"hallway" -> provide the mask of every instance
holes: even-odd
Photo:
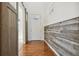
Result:
[[[69,2],[65,3],[67,2],[59,2],[61,3],[55,2],[24,2],[22,3],[18,3],[18,20],[19,18],[18,25],[18,49],[19,47],[18,51],[20,52],[19,55],[22,56],[55,56],[55,54],[58,56],[72,56],[79,55],[79,3],[73,2],[74,3]]]
[[[27,16],[28,20],[27,18],[26,21],[28,24],[28,26],[26,26],[28,30],[29,31],[25,32],[25,26],[23,31],[22,31],[25,21],[23,21],[23,23],[22,27],[20,26],[22,21],[18,21],[20,22],[19,27],[20,25],[19,31],[20,29],[19,34],[20,34],[19,37],[19,41],[23,43],[20,45],[19,45],[21,52],[20,50],[21,54],[21,55],[26,56],[30,55],[31,56],[51,56],[56,55],[54,54],[55,52],[57,56],[58,55],[63,56],[68,56],[79,55],[79,51],[78,53],[79,47],[79,10],[78,12],[79,8],[79,3],[69,3],[71,2],[67,3],[63,2],[64,3],[60,2],[62,3],[52,2],[27,2],[29,3],[24,2],[23,5],[23,7],[24,5],[28,14],[26,14],[28,17]],[[18,19],[23,20],[25,17],[23,16],[21,19],[20,15],[21,16],[25,14],[24,13],[25,12],[18,12],[21,13],[19,16],[20,18]],[[25,11],[24,10],[22,7],[22,4],[19,4],[19,10]],[[26,44],[24,43],[28,42],[28,44]],[[28,35],[28,38],[25,37]],[[47,42],[48,46],[46,44]],[[45,41],[46,43],[43,42]],[[54,52],[51,51],[53,51],[54,49]],[[25,34],[26,33],[28,34]],[[50,49],[51,47],[51,50]]]
[[[0,5],[0,55],[3,56],[79,56],[79,2],[13,2],[1,2]]]
[[[29,41],[27,45],[26,43],[20,52],[20,56],[56,56],[56,55],[47,45],[44,41],[39,40],[35,40],[33,41]]]

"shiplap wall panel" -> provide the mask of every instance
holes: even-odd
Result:
[[[67,55],[67,56],[71,55],[75,56],[76,54],[78,57],[79,53],[79,17],[75,17],[77,18],[73,18],[68,20],[53,24],[51,24],[47,26],[46,25],[44,29],[45,33],[44,32],[45,36],[45,40],[50,44],[52,48],[54,48],[57,52],[58,53],[61,55]]]

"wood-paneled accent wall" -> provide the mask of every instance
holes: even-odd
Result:
[[[60,55],[67,56],[79,56],[79,17],[76,17],[68,20],[53,24],[51,24],[47,26],[45,26],[44,30],[45,32],[44,31],[45,36],[45,40],[49,43],[52,48],[56,50],[55,51]]]

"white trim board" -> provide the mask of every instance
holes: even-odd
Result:
[[[56,50],[52,48],[49,43],[45,40],[44,40],[47,45],[49,46],[52,51],[54,51],[57,56],[61,56],[55,51]]]

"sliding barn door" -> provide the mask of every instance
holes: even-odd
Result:
[[[15,54],[15,57],[18,53],[17,49],[18,51],[18,41],[17,30],[17,26],[16,28],[17,24],[17,19],[16,18],[17,14],[16,16],[16,10],[8,3],[1,3],[1,40],[0,38],[1,42],[0,41],[1,45],[1,48],[0,46],[1,51],[1,55],[9,55],[10,57],[10,55],[14,56]]]
[[[12,8],[8,8],[8,15],[9,13],[8,18],[8,20],[9,24],[8,22],[9,32],[9,54],[12,55],[16,55],[17,53],[17,48],[16,50],[17,46],[17,37],[16,24],[16,14],[15,10],[14,12]]]

